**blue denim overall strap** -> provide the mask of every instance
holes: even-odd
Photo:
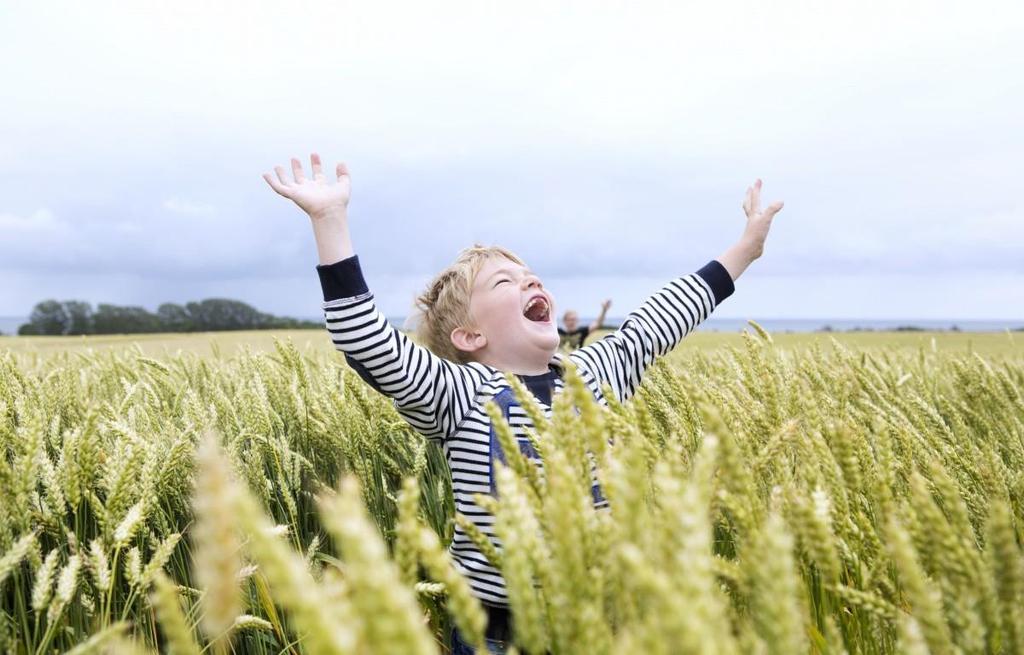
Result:
[[[507,459],[498,439],[494,423],[490,427],[490,448],[491,462],[490,466],[491,494],[498,497],[494,472],[493,461],[497,460],[507,465]],[[510,423],[510,408],[521,406],[516,401],[511,388],[505,388],[493,397],[493,401],[498,405],[506,421]],[[528,459],[539,460],[540,456],[533,444],[527,437],[516,437],[520,450]],[[607,502],[599,484],[595,482],[591,487],[592,499],[595,505]]]
[[[485,645],[486,651],[479,651],[475,649],[463,639],[457,628],[453,627],[451,635],[451,655],[482,655],[482,653],[486,653],[490,655],[504,655],[508,650],[511,644],[510,641],[489,638],[485,638]]]
[[[507,465],[508,461],[497,436],[496,429],[492,421],[490,428],[490,463],[491,494],[497,497],[496,479],[495,481],[493,462],[497,460]],[[510,423],[510,408],[521,406],[515,400],[514,394],[511,388],[507,387],[493,397],[493,401],[497,404],[505,420]],[[536,460],[540,459],[539,454],[527,437],[516,437],[521,452],[529,459]]]

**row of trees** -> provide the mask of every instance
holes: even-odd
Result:
[[[261,312],[241,301],[215,298],[180,305],[172,303],[161,304],[155,314],[140,306],[120,306],[101,303],[94,309],[90,303],[76,300],[61,301],[45,300],[35,305],[27,323],[20,326],[18,335],[73,335],[243,330],[301,328],[321,328],[322,323],[275,316]]]

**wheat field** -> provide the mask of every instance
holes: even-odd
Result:
[[[599,409],[571,370],[549,420],[520,392],[539,429],[531,437],[545,464],[542,472],[521,457],[504,430],[508,467],[497,464],[498,495],[477,501],[494,515],[500,550],[478,533],[479,545],[507,579],[517,650],[524,653],[1024,653],[1024,351],[1020,335],[868,335],[870,339],[765,334],[756,329],[746,336],[697,334],[650,373],[635,400]],[[446,653],[452,625],[481,647],[486,616],[446,552],[455,516],[444,456],[402,422],[389,404],[350,372],[321,333],[310,347],[270,336],[221,335],[216,346],[201,337],[78,343],[4,339],[0,352],[0,649],[13,653]],[[595,475],[611,509],[595,510],[590,490]]]

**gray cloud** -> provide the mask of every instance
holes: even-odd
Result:
[[[1004,288],[1024,272],[1024,214],[1017,177],[1024,154],[1024,84],[1004,72],[1024,65],[1024,48],[1014,30],[1022,11],[1011,3],[995,3],[986,11],[956,5],[922,17],[912,4],[821,9],[740,2],[701,7],[592,8],[584,15],[559,2],[496,10],[473,6],[392,12],[382,7],[328,2],[313,16],[283,16],[271,5],[236,7],[187,2],[126,12],[117,2],[88,5],[9,7],[0,26],[0,56],[11,65],[0,110],[0,286],[0,313],[23,313],[45,292],[67,289],[96,300],[156,302],[232,290],[270,309],[287,307],[279,294],[315,304],[314,249],[306,218],[266,187],[260,173],[316,148],[327,158],[345,157],[353,171],[352,232],[357,247],[391,311],[402,312],[414,288],[472,241],[504,244],[518,251],[547,279],[563,281],[580,302],[595,302],[573,280],[600,275],[624,280],[621,289],[692,269],[725,249],[743,228],[739,207],[746,184],[763,175],[767,197],[786,199],[764,257],[752,270],[780,307],[801,294],[801,280],[883,274],[906,280],[972,279]],[[41,50],[34,45],[43,35],[61,47]]]

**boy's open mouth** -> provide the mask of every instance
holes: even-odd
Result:
[[[550,314],[550,306],[547,300],[544,296],[538,295],[530,299],[523,312],[524,317],[531,321],[538,322],[548,322]]]

